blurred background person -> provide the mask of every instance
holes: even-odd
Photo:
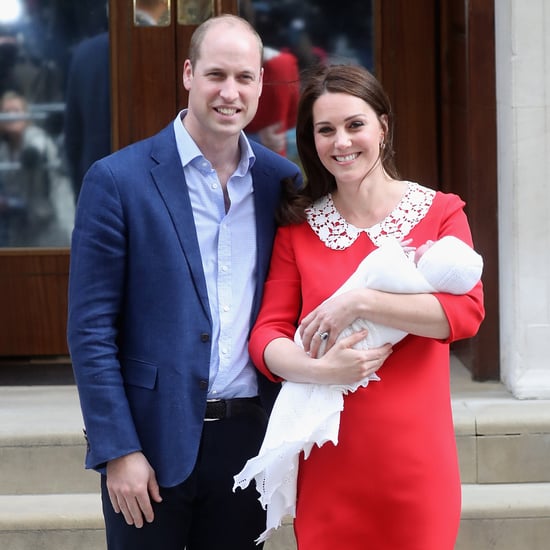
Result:
[[[59,68],[53,60],[41,58],[40,44],[38,40],[33,40],[22,26],[0,25],[0,94],[10,90],[19,92],[31,103],[39,103],[60,101],[62,97],[62,76]]]
[[[64,172],[58,148],[53,140],[44,129],[32,123],[26,100],[21,94],[8,90],[0,97],[0,216],[2,220],[2,246],[18,247],[33,246],[65,247],[69,245],[74,215],[74,202],[68,178]]]
[[[155,26],[164,25],[167,20],[169,13],[168,1],[164,0],[135,0],[134,23],[138,26]]]
[[[288,48],[285,42],[286,33],[284,12],[265,3],[255,3],[247,2],[242,5],[243,16],[252,23],[264,42],[263,61],[264,74],[262,96],[261,94],[257,113],[245,130],[249,138],[254,140],[282,155],[297,158],[294,135],[296,122],[300,77],[297,57]]]
[[[64,142],[66,157],[69,168],[75,201],[77,200],[84,175],[93,162],[111,153],[111,123],[109,37],[108,32],[104,32],[86,39],[76,46],[73,52],[67,82],[64,124]]]
[[[17,60],[18,52],[18,48],[17,39],[14,33],[9,31],[4,25],[0,25],[0,94],[10,89],[16,89],[16,78],[14,72],[14,68]]]

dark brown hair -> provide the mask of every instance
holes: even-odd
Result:
[[[313,105],[320,96],[326,93],[341,93],[355,96],[363,100],[374,110],[384,130],[384,146],[381,150],[380,157],[383,169],[393,178],[401,179],[395,164],[393,145],[393,115],[389,98],[378,80],[366,68],[356,65],[322,65],[314,68],[303,74],[303,84],[298,109],[296,129],[296,139],[298,151],[304,174],[304,184],[297,194],[292,192],[290,186],[284,185],[283,202],[279,216],[280,223],[293,223],[298,219],[305,219],[305,214],[299,211],[319,198],[335,190],[336,184],[334,176],[324,167],[319,158],[315,147],[313,123]],[[382,120],[385,114],[387,121]]]

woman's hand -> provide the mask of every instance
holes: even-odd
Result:
[[[357,319],[362,319],[419,336],[444,340],[448,338],[450,333],[450,326],[444,310],[436,295],[427,293],[417,294],[398,294],[365,288],[356,290],[351,290],[329,298],[303,319],[299,329],[304,349],[312,357],[318,357],[321,343],[326,342],[325,352],[333,346],[339,334]]]
[[[390,344],[366,350],[357,350],[352,347],[367,336],[367,331],[360,331],[338,341],[325,355],[318,359],[306,354],[302,348],[286,337],[276,338],[267,345],[264,352],[264,358],[266,365],[273,374],[285,380],[301,383],[334,384],[341,384],[350,385],[360,381],[378,370],[392,352],[392,348]]]
[[[368,331],[361,331],[341,340],[335,344],[319,359],[314,371],[319,378],[318,382],[326,384],[351,385],[360,381],[373,374],[378,370],[393,351],[390,344],[375,348],[364,350],[357,350],[352,347],[366,337]]]
[[[300,325],[300,333],[304,349],[312,357],[317,357],[322,341],[326,343],[324,349],[326,353],[334,344],[341,331],[360,317],[358,307],[359,301],[364,300],[365,290],[360,291],[350,291],[332,297],[328,299],[310,313],[304,317]]]

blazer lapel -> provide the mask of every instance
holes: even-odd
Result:
[[[279,188],[275,188],[269,181],[273,176],[266,172],[262,162],[257,162],[252,169],[256,223],[257,239],[257,255],[256,286],[251,319],[253,324],[258,313],[263,293],[263,287],[269,267],[274,236],[276,228],[274,217],[274,211],[279,198]],[[263,167],[258,169],[258,165]]]
[[[159,163],[151,169],[152,176],[162,197],[178,236],[185,257],[192,275],[194,284],[206,315],[210,320],[210,310],[206,285],[199,246],[191,203],[184,175],[175,142],[175,137],[171,124],[156,136],[151,156]]]

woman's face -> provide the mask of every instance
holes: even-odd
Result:
[[[324,93],[313,103],[313,127],[316,150],[323,165],[335,177],[337,184],[348,182],[361,182],[369,172],[373,175],[382,171],[382,166],[379,158],[380,146],[384,138],[384,130],[376,113],[364,100],[355,96],[343,93]]]

